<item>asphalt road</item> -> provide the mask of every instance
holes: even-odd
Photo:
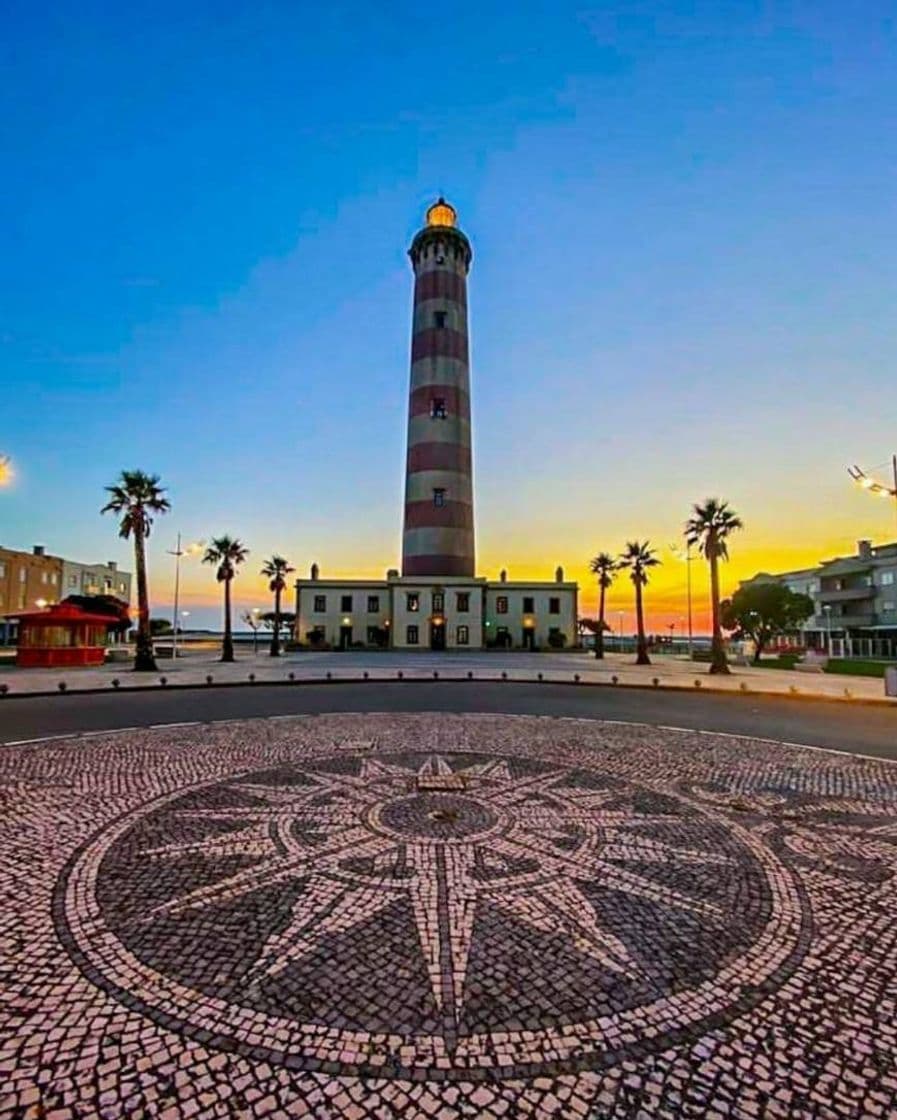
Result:
[[[402,683],[350,682],[164,690],[118,694],[110,693],[0,699],[0,744],[51,736],[187,721],[205,721],[277,715],[346,711],[410,711],[489,712],[585,717],[727,732],[897,759],[897,711],[888,708],[829,701],[568,685],[524,683],[407,681]]]

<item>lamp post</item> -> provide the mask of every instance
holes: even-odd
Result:
[[[882,483],[867,475],[864,470],[855,464],[848,468],[848,475],[862,488],[885,499],[893,498],[895,502],[895,514],[897,514],[897,454],[893,454],[891,462],[893,486]]]
[[[257,643],[259,623],[259,618],[260,608],[255,607],[251,609],[253,634],[253,652],[254,656],[257,656]]]
[[[686,548],[684,552],[677,544],[671,544],[670,549],[677,558],[686,563],[687,581],[687,611],[688,633],[688,655],[691,660],[693,653],[693,632],[692,609],[692,589],[691,566],[693,558],[691,552],[691,542],[686,539]]]
[[[179,576],[180,560],[183,555],[195,555],[202,547],[202,542],[195,542],[182,548],[181,532],[178,532],[176,550],[166,550],[168,554],[175,557],[175,573],[172,630],[173,628],[172,657],[173,663],[177,656],[177,643],[179,591]]]
[[[619,651],[621,654],[623,651],[623,631],[622,629],[624,612],[618,610],[618,625]]]
[[[831,606],[828,604],[824,604],[823,609],[826,620],[826,653],[829,659],[832,655],[831,622]]]

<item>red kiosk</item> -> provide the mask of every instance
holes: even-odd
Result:
[[[108,628],[116,622],[107,615],[89,612],[72,603],[62,602],[38,611],[7,615],[18,620],[19,626],[16,665],[23,668],[45,667],[96,666],[104,663]]]

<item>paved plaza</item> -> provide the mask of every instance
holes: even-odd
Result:
[[[47,1120],[92,1117],[486,1117],[892,1117],[897,1109],[897,922],[897,767],[892,763],[726,736],[551,717],[422,713],[306,716],[118,732],[2,749],[0,861],[7,899],[0,915],[0,1116]]]

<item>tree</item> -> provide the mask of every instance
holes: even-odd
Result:
[[[589,566],[591,572],[598,577],[599,595],[599,608],[598,623],[595,638],[595,659],[604,659],[604,630],[608,629],[605,619],[605,603],[606,591],[613,583],[618,565],[617,561],[607,553],[601,552],[592,559]]]
[[[729,508],[728,503],[714,498],[707,498],[703,506],[695,503],[692,514],[685,525],[685,536],[689,545],[696,545],[709,562],[711,581],[712,638],[710,674],[729,674],[729,669],[721,631],[720,615],[719,559],[728,560],[728,538],[735,531],[743,528],[743,523],[734,511]]]
[[[631,541],[627,542],[625,550],[618,561],[618,567],[628,569],[635,589],[637,630],[637,652],[636,665],[651,665],[648,653],[644,625],[642,588],[648,584],[648,569],[660,565],[661,561],[657,558],[655,551],[651,549],[648,542]]]
[[[171,622],[167,619],[159,618],[152,618],[150,621],[150,629],[153,637],[156,637],[173,634]]]
[[[272,611],[260,613],[259,618],[261,622],[267,630],[273,631],[275,623],[275,611]],[[288,630],[291,630],[295,622],[296,617],[295,613],[287,611],[281,611],[280,616],[280,624]]]
[[[171,508],[166,496],[158,475],[149,475],[139,470],[122,471],[118,483],[105,488],[111,497],[100,513],[112,512],[120,515],[119,536],[125,540],[133,536],[134,543],[138,606],[138,620],[134,666],[134,671],[156,671],[149,620],[149,599],[146,558],[146,541],[150,535],[154,514],[166,514]]]
[[[206,549],[202,562],[217,566],[216,577],[218,581],[224,584],[224,629],[221,662],[231,662],[235,661],[232,632],[231,582],[235,576],[238,566],[246,560],[249,550],[237,539],[225,535],[218,538],[213,538]]]
[[[782,584],[770,581],[752,584],[741,588],[735,592],[731,599],[724,600],[720,605],[721,628],[734,632],[737,638],[748,637],[753,640],[755,647],[753,662],[758,662],[763,650],[771,639],[777,635],[794,629],[814,613],[815,607],[811,596],[794,592]]]
[[[275,554],[262,567],[261,574],[269,579],[269,590],[274,593],[274,614],[275,618],[270,649],[270,656],[275,657],[280,656],[281,598],[282,594],[286,587],[286,576],[295,571],[282,556]]]

